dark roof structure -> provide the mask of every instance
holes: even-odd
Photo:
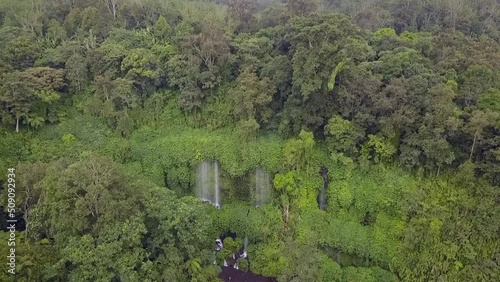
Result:
[[[260,275],[254,274],[250,272],[246,272],[236,269],[232,267],[222,267],[222,270],[219,276],[223,281],[228,282],[276,282],[276,280],[272,278],[266,277]]]

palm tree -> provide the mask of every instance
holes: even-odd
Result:
[[[201,272],[201,260],[198,258],[193,258],[185,262],[184,267],[187,271],[190,276],[192,277],[197,274]]]

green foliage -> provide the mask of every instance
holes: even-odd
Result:
[[[292,169],[297,170],[304,170],[309,171],[310,166],[312,161],[312,151],[315,144],[313,133],[305,131],[301,131],[299,135],[299,139],[291,140],[287,142],[284,148],[284,152],[283,152],[287,166]]]
[[[126,73],[126,78],[133,80],[135,83],[143,93],[148,93],[155,89],[151,87],[160,85],[163,78],[164,72],[158,65],[160,64],[158,57],[148,49],[140,49],[132,49],[122,62],[120,70]]]
[[[217,281],[223,259],[242,248],[243,238],[249,237],[248,253],[251,264],[240,260],[241,269],[288,281],[498,281],[498,186],[500,182],[500,91],[499,10],[495,1],[317,1],[291,0],[284,4],[263,1],[183,1],[179,0],[103,1],[0,1],[0,171],[16,167],[18,215],[28,224],[19,234],[17,281]],[[221,211],[192,197],[197,180],[197,166],[206,159],[220,162]],[[262,167],[274,177],[270,203],[255,209],[252,205],[255,168]],[[227,232],[236,232],[237,239],[226,238],[224,249],[218,253],[218,265],[213,264],[213,239]],[[1,208],[6,209],[7,174],[0,174]],[[326,195],[326,208],[317,209],[322,189]]]
[[[342,270],[340,266],[334,261],[326,257],[324,257],[323,259],[322,257],[321,268],[321,273],[322,281],[330,281],[334,282],[338,281],[342,281]]]
[[[484,92],[481,96],[478,101],[478,107],[482,110],[489,110],[493,111],[500,112],[500,90],[498,89],[491,88]]]
[[[334,152],[344,152],[352,155],[354,153],[357,151],[356,147],[356,143],[362,135],[354,126],[350,121],[342,119],[340,116],[334,116],[328,121],[328,125],[325,127],[325,131],[329,136],[328,144],[330,145],[330,149]]]
[[[266,78],[260,80],[254,72],[245,71],[239,75],[236,81],[236,87],[231,90],[231,96],[233,100],[234,115],[246,125],[243,127],[251,129],[250,123],[257,123],[257,128],[253,130],[255,131],[259,128],[259,124],[265,124],[269,122],[269,119],[272,114],[271,110],[268,106],[272,100],[272,95],[273,93],[270,80]]]
[[[77,280],[85,277],[96,280],[108,280],[115,276],[141,279],[145,274],[149,277],[160,277],[159,269],[154,273],[143,272],[141,265],[146,269],[148,264],[164,264],[165,260],[162,254],[175,252],[177,259],[175,263],[183,262],[190,267],[175,273],[175,268],[169,268],[180,279],[186,275],[197,276],[201,270],[201,261],[194,256],[199,254],[199,248],[206,245],[204,233],[209,223],[197,209],[200,203],[189,198],[177,199],[170,191],[139,182],[127,184],[120,169],[109,159],[96,157],[92,154],[83,154],[81,161],[73,163],[67,159],[61,159],[50,164],[44,174],[41,166],[19,167],[19,175],[24,181],[31,181],[28,187],[34,188],[24,191],[27,195],[25,208],[30,207],[25,212],[30,215],[31,226],[29,238],[36,239],[42,235],[49,236],[51,245],[58,250],[59,261],[53,265],[57,268],[70,263],[75,268],[66,277],[63,271],[56,274],[60,279],[68,281]],[[154,200],[167,198],[175,199],[181,208],[174,213]],[[142,242],[147,232],[155,240],[147,239],[147,247]],[[175,238],[168,237],[172,230],[178,230]],[[29,180],[26,169],[37,173],[31,175]],[[32,275],[45,275],[40,269]],[[147,253],[157,253],[156,257],[149,257]],[[66,216],[56,218],[55,213],[60,213]],[[116,269],[110,273],[104,269]],[[90,269],[102,269],[96,273]],[[71,194],[79,196],[72,199]],[[42,197],[41,191],[47,191]],[[125,203],[126,207],[118,208]],[[136,194],[132,198],[133,190]]]
[[[403,76],[408,77],[422,73],[428,72],[426,69],[426,65],[430,62],[424,57],[416,50],[403,47],[396,49],[392,51],[387,51],[381,52],[380,56],[380,60],[373,66],[375,70],[382,73],[385,81],[389,81],[395,78]]]
[[[473,104],[475,104],[480,94],[492,87],[494,87],[495,76],[492,70],[485,66],[479,65],[473,65],[468,67],[466,71],[460,76],[461,85],[458,97],[462,103],[466,106]]]
[[[287,261],[285,257],[282,252],[282,250],[284,247],[282,242],[273,242],[266,245],[261,244],[251,245],[250,248],[249,253],[252,257],[252,270],[259,274],[271,277],[275,277],[279,275],[287,266]]]
[[[70,134],[67,134],[63,135],[62,139],[63,143],[69,144],[74,142],[76,141],[76,137],[72,134],[68,133]]]
[[[374,33],[374,39],[377,40],[381,40],[385,38],[396,38],[397,36],[396,32],[394,29],[390,28],[384,28],[379,30]]]
[[[156,138],[159,133],[144,127],[131,136],[131,149],[132,159],[142,162],[145,174],[153,181],[159,185],[163,185],[163,170],[180,164],[189,168],[190,173],[184,176],[181,182],[184,190],[189,191],[187,184],[194,182],[191,178],[195,167],[205,159],[217,159],[220,163],[223,170],[233,177],[243,175],[250,170],[254,170],[257,166],[262,165],[269,171],[276,171],[281,163],[281,144],[279,139],[272,136],[263,137],[252,140],[242,140],[237,133],[230,130],[220,130],[212,131],[196,129],[189,129],[184,126],[173,126],[165,128],[161,138]],[[247,162],[240,162],[241,158],[245,158]]]
[[[257,3],[248,0],[244,0],[240,1],[231,0],[227,2],[228,6],[228,13],[233,19],[239,23],[237,30],[238,31],[242,32],[246,31],[251,30],[254,25],[256,21],[255,16],[257,9]]]
[[[72,88],[77,91],[81,91],[87,82],[88,76],[87,71],[88,73],[88,65],[85,59],[81,54],[75,54],[69,58],[66,62],[66,77],[69,81]]]
[[[289,0],[287,4],[288,9],[290,13],[296,16],[306,16],[317,11],[319,7],[320,3],[320,1],[316,0],[309,1],[303,0]]]
[[[362,154],[365,158],[369,159],[373,159],[375,163],[384,162],[389,161],[392,156],[396,153],[396,149],[390,142],[387,138],[380,138],[374,135],[369,135],[369,140],[363,145],[362,150]]]
[[[172,31],[170,26],[166,20],[163,16],[160,16],[153,27],[152,31],[154,36],[160,40],[161,41],[167,41]]]
[[[399,269],[403,279],[409,279],[417,281],[421,281],[429,277],[433,279],[472,280],[482,279],[491,280],[498,275],[498,271],[493,269],[488,263],[494,258],[493,250],[498,250],[498,241],[494,239],[494,230],[498,230],[498,224],[493,224],[497,208],[492,201],[477,198],[471,194],[471,189],[485,189],[484,194],[496,193],[490,188],[482,187],[483,181],[468,187],[462,186],[464,183],[453,185],[443,182],[429,182],[424,189],[426,193],[424,202],[429,204],[425,206],[425,216],[421,212],[409,222],[409,227],[405,229],[403,243],[398,251],[402,254],[402,261],[394,261],[394,265]],[[464,223],[466,215],[463,211],[467,209],[476,220]],[[448,203],[447,208],[443,210],[443,201]],[[471,234],[465,239],[461,234]],[[444,262],[439,264],[434,264],[436,260]],[[471,269],[476,268],[481,270],[476,272]],[[481,201],[481,205],[477,205],[477,201]],[[436,256],[444,256],[444,258],[437,258]]]
[[[334,89],[335,81],[338,74],[342,69],[344,67],[345,63],[343,60],[342,62],[338,63],[333,70],[331,74],[330,78],[328,82],[328,90],[331,91]]]
[[[342,65],[342,62],[350,57],[348,49],[358,50],[350,45],[355,43],[355,32],[353,27],[345,17],[335,14],[326,16],[309,18],[297,18],[292,22],[290,38],[292,38],[293,52],[293,83],[295,87],[299,87],[301,93],[304,97],[308,97],[311,93],[321,90],[331,77],[335,66]],[[341,39],[344,43],[338,43]],[[356,56],[359,54],[352,54]]]
[[[32,66],[40,54],[41,49],[35,37],[30,35],[22,35],[5,43],[5,49],[3,52],[6,61],[11,65],[17,69],[21,70]]]
[[[294,178],[295,176],[293,172],[287,172],[289,173],[283,175],[281,174],[277,174],[274,179],[273,181],[275,186],[279,191],[282,190],[284,194],[285,193],[291,196],[298,196],[298,188],[296,184],[296,182]]]
[[[51,107],[58,104],[56,102],[62,98],[60,92],[66,85],[64,81],[64,74],[62,70],[57,70],[45,67],[37,67],[35,68],[30,68],[19,74],[21,81],[26,85],[28,89],[23,91],[32,92],[36,96],[31,99],[31,109],[25,115],[24,123],[33,128],[38,128],[45,124],[46,120],[50,122],[55,122],[62,113],[57,111],[58,107]]]

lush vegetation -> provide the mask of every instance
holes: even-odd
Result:
[[[218,281],[219,265],[213,265],[214,238],[230,231],[239,236],[225,240],[223,258],[239,248],[245,235],[249,240],[250,271],[284,281],[500,281],[500,193],[500,4],[494,0],[460,1],[372,0],[368,1],[316,0],[263,1],[245,0],[194,1],[177,0],[0,0],[0,166],[1,206],[6,210],[7,168],[16,167],[17,216],[25,221],[26,229],[17,231],[17,281]],[[223,207],[219,212],[194,197],[196,165],[211,158],[221,162]],[[249,175],[260,165],[273,174],[273,203],[256,209],[251,207]],[[327,209],[319,210],[316,197],[324,185],[320,168],[328,167]],[[2,270],[0,281],[10,281],[11,275]],[[10,233],[1,231],[0,238],[5,243]],[[0,253],[8,254],[8,247],[2,243]]]

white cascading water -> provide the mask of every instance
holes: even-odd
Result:
[[[264,171],[265,170],[261,167],[260,167],[256,169],[255,178],[255,192],[254,190],[255,203],[256,207],[258,207],[267,203],[270,197],[271,187],[270,178],[270,174]]]
[[[219,166],[217,161],[209,162],[211,161],[205,161],[198,165],[197,174],[196,196],[201,198],[205,202],[209,202],[213,204],[216,208],[220,209],[220,183]]]
[[[216,207],[220,207],[219,198],[219,168],[218,163],[216,160],[214,163],[214,203]]]

